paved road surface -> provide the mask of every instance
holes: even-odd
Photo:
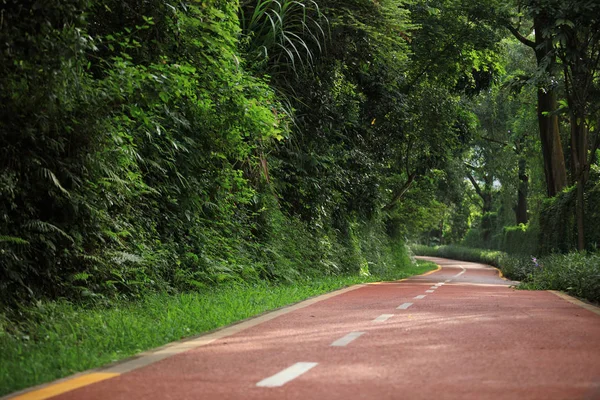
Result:
[[[114,367],[103,372],[108,379],[52,397],[57,400],[206,399],[464,399],[600,399],[600,316],[549,292],[518,291],[510,287],[511,282],[500,279],[497,270],[478,264],[440,259],[432,259],[443,267],[434,273],[395,283],[365,285],[294,310],[212,342],[113,377]]]

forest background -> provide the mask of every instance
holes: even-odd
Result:
[[[302,282],[358,276],[389,280],[412,268],[412,253],[454,256],[493,263],[525,287],[562,289],[593,301],[600,301],[600,218],[599,113],[600,4],[592,0],[463,1],[459,0],[276,0],[236,1],[215,0],[171,2],[163,0],[1,0],[0,7],[0,338],[6,348],[19,348],[12,361],[21,363],[27,348],[47,337],[35,330],[66,309],[113,309],[143,301],[153,294],[217,293],[222,288],[259,287],[264,284],[300,286]],[[4,392],[32,383],[14,381]]]

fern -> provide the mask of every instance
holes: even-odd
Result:
[[[31,244],[30,243],[30,242],[24,239],[18,237],[10,236],[6,236],[0,235],[0,243],[5,243],[17,245],[22,246]]]
[[[57,233],[72,242],[75,240],[68,234],[64,231],[58,227],[48,222],[37,220],[32,220],[22,225],[26,229],[36,231],[42,233],[51,233],[49,232]]]
[[[143,258],[138,256],[137,255],[125,252],[114,252],[112,258],[111,256],[112,261],[119,265],[129,262],[130,263],[138,264],[143,262]]]
[[[62,186],[59,180],[56,176],[50,169],[46,168],[41,168],[40,170],[43,177],[50,180],[54,185],[56,187],[64,194],[69,197],[70,197],[70,193]]]

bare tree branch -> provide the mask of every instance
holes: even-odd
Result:
[[[535,42],[532,41],[528,39],[519,32],[517,28],[513,27],[510,23],[506,23],[505,26],[520,42],[529,47],[535,50],[536,46]]]
[[[473,186],[477,194],[483,199],[484,199],[484,195],[479,185],[472,175],[469,172],[467,175],[468,180],[469,179]]]
[[[410,174],[407,180],[403,185],[396,193],[393,197],[391,201],[385,206],[383,208],[384,211],[388,211],[392,209],[401,199],[409,189],[412,184],[417,176],[417,173],[413,173],[411,174]]]
[[[510,147],[512,151],[516,153],[516,154],[520,154],[519,153],[515,147],[510,145],[508,142],[505,142],[491,138],[482,136],[481,138],[487,141],[502,145],[506,147]]]

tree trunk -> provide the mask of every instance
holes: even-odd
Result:
[[[492,196],[493,178],[490,174],[483,177],[485,183],[482,198],[483,202],[483,206],[482,213],[483,211],[482,222],[483,239],[486,243],[490,241],[493,228],[491,213],[493,207]]]
[[[553,112],[557,109],[556,91],[552,88],[538,88],[538,123],[544,163],[544,169],[548,196],[553,197],[567,186],[567,177],[563,150],[560,138],[558,119],[556,115],[544,115]],[[555,61],[552,40],[544,37],[543,32],[554,23],[550,17],[541,11],[534,18],[535,42],[526,38],[514,27],[509,24],[507,27],[520,42],[532,48],[535,53],[538,67],[547,64],[545,68],[551,75]]]
[[[482,189],[472,175],[468,172],[467,177],[472,184],[476,192],[482,198],[482,221],[481,228],[483,241],[486,242],[490,240],[492,229],[493,228],[490,214],[492,210],[493,206],[492,190],[493,186],[493,176],[489,175],[484,175],[484,188]]]
[[[516,211],[516,224],[527,224],[528,220],[527,206],[528,186],[528,182],[529,178],[527,174],[526,167],[526,159],[522,156],[520,156],[518,164],[518,172],[519,182]]]
[[[577,230],[577,240],[578,250],[581,251],[585,250],[585,237],[584,214],[584,188],[585,184],[581,178],[577,181],[577,191],[576,208]]]
[[[547,186],[547,193],[550,198],[554,196],[567,186],[567,177],[563,150],[559,132],[558,117],[555,115],[544,115],[553,112],[557,109],[557,102],[556,91],[552,88],[540,88],[537,93],[538,99],[538,119],[545,174]],[[539,13],[534,19],[535,39],[535,53],[538,66],[544,62],[553,49],[552,42],[548,39],[543,37],[542,33],[548,24],[549,17]],[[555,60],[551,59],[548,68],[551,73]]]
[[[544,163],[544,169],[547,187],[547,194],[550,198],[554,196],[567,186],[567,177],[563,151],[559,133],[558,120],[557,115],[544,115],[544,113],[552,112],[557,109],[556,93],[553,91],[544,92],[541,88],[538,92],[538,118],[540,133],[540,137]]]
[[[585,207],[585,198],[584,194],[588,176],[588,136],[587,127],[583,117],[571,114],[571,151],[573,162],[575,168],[574,175],[577,181],[576,213],[578,240],[577,239],[578,250],[582,252],[585,248],[585,217],[584,213]]]

